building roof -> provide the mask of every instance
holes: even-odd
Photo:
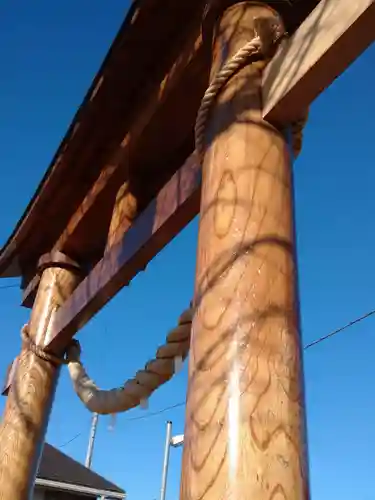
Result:
[[[207,85],[209,66],[206,61],[205,51],[199,50],[192,54],[184,53],[186,42],[200,30],[202,15],[207,0],[191,0],[185,2],[170,0],[134,0],[123,24],[89,90],[38,188],[7,242],[0,251],[0,277],[6,277],[33,274],[39,257],[51,249],[104,167],[113,160],[116,151],[116,165],[123,165],[125,158],[138,179],[146,178],[142,203],[148,204],[166,180],[162,176],[174,174],[194,148],[194,122],[201,98]],[[101,194],[101,202],[96,203],[84,225],[69,241],[68,248],[64,249],[71,258],[92,264],[101,258],[108,230],[114,196],[126,176],[127,168],[117,168],[118,174]],[[288,30],[291,34],[317,4],[319,0],[271,0],[285,17]],[[156,102],[157,110],[143,127],[141,132],[133,133],[134,123],[140,117],[145,105],[159,87],[177,71],[183,72],[181,80],[162,102]],[[128,149],[122,148],[123,137],[131,137],[131,158]],[[179,108],[179,121],[175,120],[175,108]]]
[[[88,487],[94,490],[104,490],[109,492],[125,494],[124,490],[104,478],[55,448],[47,443],[44,447],[43,453],[37,476],[38,478],[65,484]]]

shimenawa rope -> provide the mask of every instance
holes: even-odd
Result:
[[[201,159],[204,157],[205,149],[205,132],[210,112],[219,94],[225,85],[236,72],[250,62],[252,57],[260,53],[262,46],[260,37],[256,36],[236,53],[217,73],[207,89],[201,102],[196,121],[195,130],[195,144],[198,154]]]
[[[121,387],[109,390],[100,390],[95,383],[87,374],[80,360],[80,347],[77,341],[68,348],[68,368],[75,392],[88,409],[99,414],[113,414],[126,411],[145,402],[155,390],[170,379],[179,369],[182,362],[187,356],[189,351],[193,308],[190,308],[180,316],[177,327],[170,331],[166,339],[166,343],[157,350],[155,358],[147,363],[144,369],[137,372],[134,378],[130,379]]]

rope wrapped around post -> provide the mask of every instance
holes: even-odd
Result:
[[[155,359],[148,362],[143,370],[138,371],[134,378],[130,379],[121,387],[102,391],[88,375],[80,360],[81,349],[78,342],[74,341],[68,349],[67,356],[69,373],[76,393],[86,407],[92,412],[100,414],[112,414],[124,412],[139,405],[150,397],[153,392],[163,384],[172,378],[177,371],[182,361],[187,357],[190,345],[191,327],[193,315],[193,308],[189,308],[180,316],[177,327],[170,331],[166,339],[166,343],[158,348]]]
[[[46,361],[57,366],[62,365],[68,365],[69,360],[66,356],[58,357],[53,354],[46,351],[41,347],[35,344],[30,337],[29,332],[29,328],[28,323],[22,327],[21,332],[21,337],[25,347],[32,352],[37,356],[45,361]]]
[[[256,20],[256,36],[242,47],[238,51],[230,60],[226,62],[216,74],[210,83],[203,97],[197,116],[195,127],[195,145],[202,164],[205,153],[205,132],[208,120],[212,109],[218,96],[228,82],[236,73],[249,64],[253,64],[261,58],[262,61],[267,62],[271,60],[280,44],[287,36],[280,28],[279,24],[273,22],[268,19],[260,18]],[[291,147],[296,158],[302,150],[303,130],[307,120],[308,110],[306,110],[305,114],[298,120],[290,124],[291,132]],[[271,42],[264,45],[265,39]],[[269,36],[265,36],[264,32],[267,32]]]

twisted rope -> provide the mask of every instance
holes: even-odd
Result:
[[[222,67],[215,76],[207,89],[201,102],[196,121],[195,128],[195,141],[196,149],[200,158],[203,159],[205,151],[205,132],[209,116],[214,103],[225,85],[233,75],[237,73],[239,69],[251,62],[254,56],[261,53],[262,44],[259,36],[256,36],[243,47],[228,61]]]
[[[68,350],[68,368],[75,392],[87,408],[92,412],[100,414],[113,414],[126,411],[139,405],[146,401],[154,391],[173,377],[188,354],[190,345],[191,327],[193,315],[193,308],[189,308],[180,316],[177,327],[170,331],[166,338],[165,344],[158,348],[155,358],[147,363],[144,369],[137,372],[134,378],[130,379],[121,387],[109,390],[100,390],[95,383],[87,374],[80,360],[81,349],[78,342],[72,344]]]
[[[266,60],[275,52],[278,45],[285,35],[275,29],[274,36],[271,44],[265,50],[262,40],[260,36],[256,36],[242,47],[230,60],[226,62],[214,77],[205,93],[198,111],[195,127],[195,144],[197,152],[202,164],[204,159],[205,149],[205,133],[210,113],[218,96],[226,84],[237,72],[248,64],[255,62],[255,56],[263,55]],[[292,147],[296,158],[298,156],[302,148],[303,130],[307,120],[307,114],[301,119],[291,124],[292,138]]]
[[[23,342],[27,349],[33,353],[38,357],[50,363],[58,366],[61,365],[66,365],[69,363],[69,359],[65,356],[61,357],[56,356],[46,351],[41,347],[35,344],[35,343],[31,338],[29,334],[29,327],[26,323],[21,330],[21,337]]]

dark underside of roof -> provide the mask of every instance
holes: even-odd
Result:
[[[104,490],[119,493],[126,493],[122,489],[102,477],[71,458],[50,445],[46,443],[44,447],[43,453],[37,477],[43,479],[87,487],[99,490]]]
[[[120,185],[131,176],[136,179],[139,192],[139,207],[144,207],[168,179],[181,165],[194,148],[194,123],[199,104],[208,83],[209,61],[205,50],[198,49],[194,52],[192,42],[201,31],[201,22],[206,0],[136,0],[132,4],[124,22],[86,96],[37,190],[9,239],[0,252],[0,277],[33,275],[37,261],[42,254],[50,251],[105,166],[113,162],[114,153],[120,149],[119,167],[101,198],[86,218],[80,232],[70,239],[68,247],[61,249],[74,259],[92,266],[101,258],[105,244],[115,194]],[[295,30],[319,2],[315,0],[267,0],[283,15],[289,34]],[[162,81],[172,73],[171,68],[176,66],[182,77],[162,102],[155,102],[155,110],[140,132],[136,123],[151,98],[155,99]],[[132,142],[126,150],[122,150],[122,141],[127,136]],[[133,134],[134,127],[139,130]]]

